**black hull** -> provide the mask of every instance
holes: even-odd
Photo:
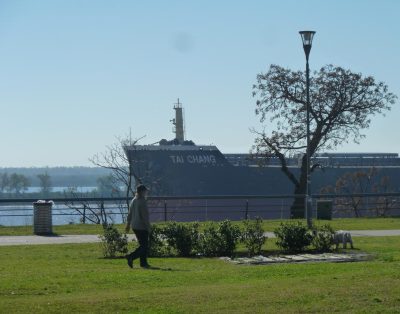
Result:
[[[126,149],[132,171],[142,182],[150,187],[152,196],[190,196],[213,195],[289,195],[294,193],[294,185],[281,170],[279,167],[234,166],[226,160],[223,154],[215,147],[197,146],[188,148],[184,146],[169,147],[155,146],[133,146]],[[322,188],[329,186],[334,187],[338,179],[347,173],[368,172],[370,167],[355,167],[328,167],[315,169],[311,177],[311,188],[313,194],[319,194]],[[380,182],[382,177],[388,176],[391,192],[398,192],[400,185],[400,167],[383,167],[375,166],[377,173],[374,177],[374,182]],[[299,178],[300,168],[292,167],[291,171]]]

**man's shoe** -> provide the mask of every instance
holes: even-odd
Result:
[[[133,257],[130,255],[128,255],[126,256],[128,265],[130,268],[133,268]]]
[[[147,269],[151,268],[152,267],[148,264],[144,265],[141,265],[141,267]]]

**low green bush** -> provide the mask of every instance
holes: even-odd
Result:
[[[151,257],[164,257],[173,255],[172,249],[168,244],[165,238],[165,234],[164,232],[165,226],[154,224],[153,223],[151,230],[149,234],[149,246],[148,255]]]
[[[115,257],[119,254],[126,254],[128,250],[128,241],[127,236],[120,233],[116,227],[112,224],[103,224],[103,234],[98,237],[101,239],[101,243],[103,254],[103,256],[107,258],[111,258]]]
[[[264,234],[264,230],[262,225],[263,221],[259,216],[254,220],[244,220],[242,225],[244,225],[241,236],[241,241],[245,246],[247,250],[249,256],[252,256],[261,254],[261,249],[267,238]]]
[[[203,231],[200,235],[199,240],[199,254],[206,256],[217,256],[219,249],[220,244],[219,241],[219,237],[217,229],[216,223],[212,222],[209,222],[205,224]]]
[[[212,222],[207,223],[203,231],[200,235],[199,240],[199,253],[204,256],[232,256],[233,254],[241,234],[238,226],[234,225],[228,220],[223,221],[218,223]]]
[[[199,227],[199,223],[184,223],[170,222],[165,225],[163,230],[163,234],[168,245],[176,250],[178,256],[187,257],[192,255],[196,253],[198,247],[199,233],[198,229]]]
[[[236,248],[239,239],[241,234],[239,226],[233,225],[230,220],[225,220],[220,222],[217,229],[220,240],[219,254],[222,256],[232,256]]]
[[[286,223],[281,223],[279,227],[274,230],[276,237],[276,242],[277,246],[286,251],[295,253],[304,251],[312,242],[313,238],[312,234],[307,227],[300,222],[288,222]]]
[[[330,225],[326,224],[319,227],[314,227],[313,230],[313,238],[312,243],[316,250],[322,252],[328,252],[332,250],[333,242],[333,238],[335,231]]]

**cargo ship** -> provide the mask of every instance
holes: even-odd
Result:
[[[279,159],[272,157],[267,159],[243,153],[231,154],[224,154],[214,145],[196,145],[193,141],[185,139],[183,108],[179,100],[173,107],[175,111],[175,118],[171,120],[174,126],[175,139],[169,140],[163,139],[153,145],[133,145],[125,147],[131,170],[136,179],[150,187],[152,196],[190,196],[221,195],[228,196],[239,195],[243,196],[250,195],[291,195],[295,189],[293,185],[281,170]],[[374,167],[376,174],[374,178],[378,183],[385,176],[390,184],[390,192],[399,192],[400,180],[400,159],[398,153],[319,153],[312,157],[312,163],[317,163],[321,166],[314,170],[311,179],[312,194],[319,194],[322,188],[336,185],[337,180],[347,173],[364,172],[368,173]],[[300,171],[299,167],[301,156],[287,158],[288,165],[293,173],[299,177]]]

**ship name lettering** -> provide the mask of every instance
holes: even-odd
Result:
[[[169,156],[174,164],[177,163],[184,163],[184,159],[183,157],[178,155],[174,156],[175,155],[170,155],[172,156]]]
[[[173,164],[182,164],[186,162],[192,164],[205,164],[216,165],[216,160],[215,156],[211,155],[187,155],[185,159],[182,155],[171,155],[169,156]]]
[[[211,155],[188,155],[187,158],[187,162],[191,163],[206,164],[210,164],[215,165],[216,163],[216,161],[215,156]]]

